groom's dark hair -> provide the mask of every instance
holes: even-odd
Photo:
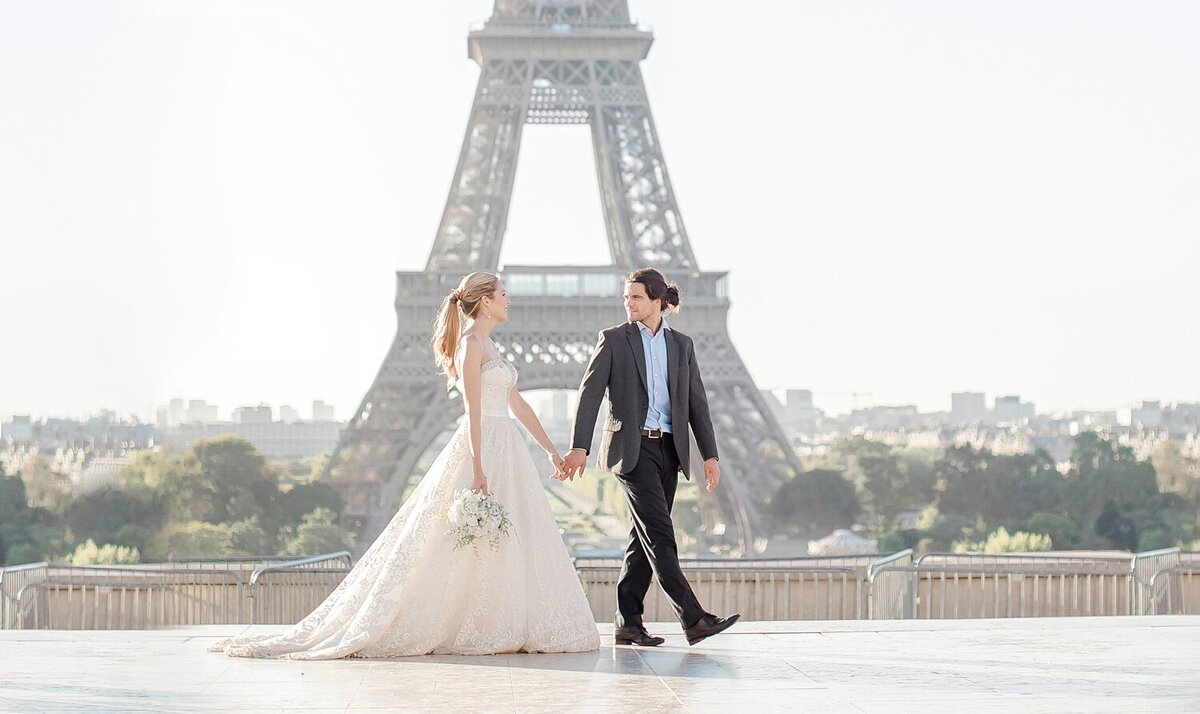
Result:
[[[677,311],[680,306],[680,296],[677,284],[673,282],[668,282],[661,272],[653,268],[644,268],[631,272],[626,281],[630,283],[639,283],[643,285],[649,298],[653,300],[659,300],[663,312]]]

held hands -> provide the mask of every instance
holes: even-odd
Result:
[[[563,458],[555,451],[547,453],[548,458],[554,469],[552,476],[555,480],[565,480],[566,476],[563,470]]]
[[[706,483],[706,490],[711,493],[717,488],[720,480],[720,470],[718,462],[716,458],[709,458],[704,463],[704,475]]]
[[[562,463],[561,469],[563,473],[561,480],[574,480],[575,477],[581,475],[586,467],[587,455],[582,449],[571,449]]]

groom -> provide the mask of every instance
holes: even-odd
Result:
[[[563,463],[561,478],[573,478],[584,471],[599,407],[607,390],[609,402],[598,458],[599,466],[613,472],[624,488],[633,523],[617,590],[618,608],[615,625],[615,644],[658,645],[665,641],[648,633],[643,626],[644,601],[653,575],[672,604],[690,645],[728,629],[740,616],[716,617],[703,609],[680,568],[671,512],[680,470],[689,479],[689,427],[694,430],[702,457],[707,490],[714,491],[720,479],[715,436],[691,338],[670,328],[663,314],[677,310],[680,303],[678,288],[655,269],[647,268],[630,273],[624,287],[624,304],[629,322],[602,330],[579,390],[571,449]]]

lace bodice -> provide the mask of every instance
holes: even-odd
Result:
[[[510,391],[517,383],[517,371],[505,358],[497,358],[484,361],[481,368],[481,412],[482,416],[503,417],[509,417],[508,399]],[[458,388],[465,393],[462,377],[458,381]]]

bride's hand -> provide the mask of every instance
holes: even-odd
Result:
[[[471,489],[472,491],[482,493],[486,495],[490,495],[490,491],[489,491],[486,477],[481,474],[474,476],[474,478]]]
[[[548,454],[548,457],[554,469],[553,478],[557,480],[565,480],[566,476],[565,472],[563,470],[563,459],[557,452]]]

